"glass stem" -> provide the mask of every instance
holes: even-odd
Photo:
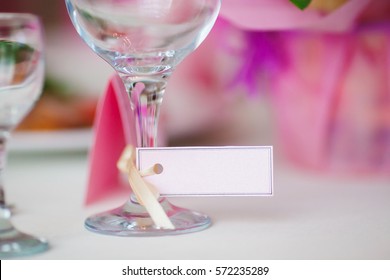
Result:
[[[121,76],[122,80],[129,95],[130,103],[135,119],[136,124],[137,144],[138,147],[157,147],[157,136],[158,122],[160,110],[160,106],[162,102],[167,82],[168,75],[163,75],[155,77],[151,76],[145,77]],[[138,201],[133,191],[130,196],[130,202],[138,204]]]
[[[130,102],[135,118],[136,123],[137,143],[137,147],[153,147],[157,146],[157,135],[158,121],[160,110],[160,106],[162,102],[167,82],[167,75],[164,75],[155,77],[154,76],[140,77],[134,77],[130,76],[121,77],[129,94]]]

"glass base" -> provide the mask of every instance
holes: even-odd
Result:
[[[39,253],[46,251],[49,247],[48,242],[44,239],[36,237],[20,232],[13,227],[0,233],[0,257],[1,259],[22,257]]]
[[[143,206],[138,203],[134,198],[130,198],[123,206],[115,209],[92,216],[86,219],[85,223],[85,227],[89,230],[96,233],[119,236],[151,236],[174,235],[196,232],[208,228],[211,224],[211,219],[206,215],[172,205],[168,200],[164,198],[160,199],[160,203],[175,227],[175,229],[157,228]]]

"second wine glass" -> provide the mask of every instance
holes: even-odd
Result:
[[[137,133],[137,145],[141,147],[156,147],[157,126],[160,108],[168,80],[177,65],[189,54],[198,47],[208,34],[215,22],[221,5],[221,0],[65,0],[70,17],[77,31],[90,48],[110,64],[116,71],[121,78],[129,95],[129,101],[135,116]],[[89,217],[85,223],[87,229],[95,232],[114,235],[165,235],[185,233],[197,231],[207,228],[212,223],[208,216],[189,210],[174,206],[166,198],[160,198],[160,203],[175,227],[174,229],[159,228],[150,222],[150,217],[143,206],[138,203],[133,194],[130,198],[122,207]]]
[[[3,174],[6,163],[7,152],[6,145],[11,132],[23,118],[31,109],[41,94],[44,77],[44,63],[43,44],[42,37],[43,29],[37,16],[31,14],[13,13],[0,13],[0,257],[5,258],[18,257],[42,252],[48,249],[48,244],[46,240],[41,238],[32,236],[22,232],[15,228],[11,222],[11,210],[6,201],[3,186]]]

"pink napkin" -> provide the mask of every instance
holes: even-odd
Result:
[[[120,78],[115,75],[110,80],[104,95],[100,101],[97,110],[94,126],[94,142],[90,154],[90,165],[89,176],[87,185],[86,204],[89,204],[103,198],[109,193],[122,190],[124,189],[124,184],[120,178],[116,163],[126,145],[131,144],[135,146],[136,140],[135,128],[132,114],[127,94]]]

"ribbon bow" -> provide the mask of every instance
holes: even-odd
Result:
[[[145,170],[139,171],[135,165],[135,149],[132,145],[127,145],[122,153],[120,158],[117,163],[117,166],[120,171],[127,174],[129,183],[139,203],[144,206],[156,226],[160,228],[169,229],[176,229],[159,202],[158,199],[160,195],[157,189],[151,184],[144,181],[143,177],[158,174],[159,174],[164,170],[160,164],[156,164]]]

